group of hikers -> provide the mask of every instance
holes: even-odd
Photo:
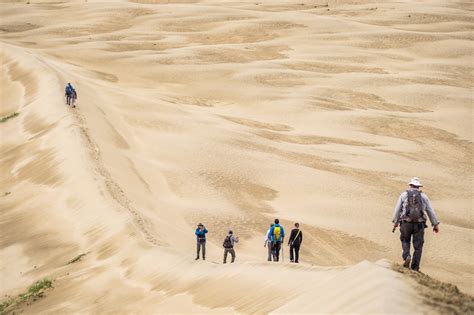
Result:
[[[404,267],[410,268],[415,271],[419,271],[424,241],[424,229],[427,228],[425,212],[431,223],[435,233],[439,233],[439,221],[428,197],[421,189],[422,185],[418,177],[413,177],[408,184],[409,188],[401,194],[394,210],[392,222],[393,224],[393,233],[399,226],[400,230],[400,237],[402,248],[402,257]],[[279,219],[275,219],[274,222],[267,231],[264,241],[264,247],[267,247],[268,255],[267,260],[276,262],[280,261],[280,254],[285,236],[285,230],[280,224]],[[303,239],[303,234],[299,227],[299,223],[295,223],[294,228],[291,232],[288,242],[290,250],[290,262],[299,263],[299,252]],[[234,235],[232,230],[229,230],[227,235],[223,241],[224,253],[223,263],[226,264],[228,253],[232,258],[231,262],[233,263],[236,257],[234,246],[240,240]],[[202,251],[202,259],[205,260],[206,254],[206,235],[208,231],[202,223],[199,223],[195,232],[197,239],[197,255],[196,260],[200,260],[200,254]],[[71,83],[67,83],[65,90],[66,104],[75,108],[75,102],[77,98],[77,93]],[[411,254],[411,244],[413,244],[413,257]]]
[[[196,260],[200,260],[200,252],[202,252],[202,259],[205,260],[206,254],[206,235],[208,231],[205,226],[201,223],[199,223],[195,232],[197,240],[197,255]],[[224,254],[223,263],[226,264],[228,255],[230,253],[232,258],[231,262],[234,263],[236,256],[234,248],[234,244],[239,242],[238,237],[233,235],[233,231],[229,230],[227,235],[224,240],[223,244],[224,250]]]
[[[264,241],[264,247],[267,247],[267,251],[268,255],[267,260],[277,262],[280,260],[280,251],[282,251],[282,245],[284,242],[285,232],[283,226],[280,226],[279,219],[275,219],[274,223],[270,225],[270,227],[267,231]],[[288,242],[288,246],[290,247],[290,262],[299,263],[299,250],[302,243],[303,237],[302,231],[299,228],[299,223],[295,223],[294,226],[295,227],[291,232]]]
[[[73,107],[74,109],[75,105],[75,102],[77,98],[77,93],[71,83],[67,83],[66,87],[65,88],[65,92],[66,104]]]
[[[268,261],[278,262],[280,259],[280,251],[282,251],[282,243],[284,242],[285,234],[284,228],[280,225],[278,217],[266,232],[264,246],[268,248]],[[290,247],[290,262],[299,263],[299,252],[303,239],[303,234],[299,227],[299,223],[295,223],[295,227],[291,232],[288,242],[288,246]],[[235,263],[236,253],[235,255],[234,245],[239,242],[239,238],[233,234],[233,230],[229,230],[228,233],[223,242],[224,252],[223,263],[226,264],[228,255],[229,253],[231,256],[231,263]],[[199,223],[195,231],[195,233],[197,240],[197,253],[196,260],[200,260],[200,255],[202,252],[202,259],[205,260],[206,254],[206,235],[208,231],[202,223]]]
[[[418,177],[413,177],[408,184],[409,188],[401,194],[396,205],[393,216],[393,232],[400,226],[400,238],[402,246],[402,257],[404,267],[409,268],[415,271],[419,271],[424,241],[424,230],[427,226],[425,212],[433,227],[435,233],[439,233],[439,223],[434,210],[428,197],[421,189],[422,185]],[[283,259],[282,245],[285,238],[285,230],[280,224],[279,219],[275,219],[274,222],[267,231],[264,241],[264,247],[267,247],[268,261],[276,262],[280,261],[280,251]],[[303,238],[303,234],[299,227],[299,223],[295,223],[288,240],[288,244],[290,251],[290,263],[299,263],[299,253]],[[234,263],[236,256],[234,245],[239,242],[239,238],[235,236],[232,230],[229,230],[223,242],[224,252],[223,263],[226,264],[228,255],[231,254],[231,262]],[[202,252],[202,259],[205,260],[206,254],[206,235],[208,231],[202,223],[199,223],[195,231],[197,242],[197,255],[195,259],[199,261]],[[413,257],[411,254],[411,242],[414,248]]]

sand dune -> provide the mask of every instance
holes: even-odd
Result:
[[[25,291],[35,281],[47,277],[56,281],[43,299],[9,308],[30,313],[425,313],[447,311],[438,304],[429,304],[413,280],[391,269],[390,262],[400,262],[399,234],[391,234],[392,208],[411,175],[420,176],[441,220],[441,233],[435,235],[427,228],[422,270],[430,276],[456,285],[464,292],[473,294],[472,215],[473,182],[472,43],[472,4],[459,2],[321,1],[181,1],[141,0],[130,2],[49,2],[32,0],[28,2],[2,1],[0,29],[1,43],[1,118],[17,111],[19,115],[0,124],[0,230],[0,294],[13,296]],[[267,227],[278,216],[288,232],[295,221],[301,222],[304,236],[300,265],[267,263],[263,240]],[[222,240],[230,227],[241,237],[236,265],[222,265]],[[197,222],[204,222],[209,229],[208,260],[196,262],[193,230]],[[63,85],[71,81],[80,95],[76,110],[64,105]],[[78,262],[67,263],[82,253]]]

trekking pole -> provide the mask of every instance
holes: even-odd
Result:
[[[284,245],[282,241],[282,248],[281,246],[282,254],[282,263],[284,263]]]

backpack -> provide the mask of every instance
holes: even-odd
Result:
[[[406,216],[411,222],[420,222],[420,219],[423,219],[423,206],[421,194],[421,191],[417,190],[408,190],[407,193]]]
[[[274,226],[273,235],[273,240],[276,241],[280,241],[281,239],[281,227],[279,226]]]
[[[231,236],[227,236],[224,241],[223,243],[223,247],[226,248],[233,248],[232,242],[231,240]]]

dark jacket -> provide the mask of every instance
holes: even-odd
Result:
[[[288,245],[291,245],[292,242],[295,245],[299,245],[302,243],[303,239],[302,231],[296,228],[292,230],[290,236],[288,243]]]
[[[65,95],[70,96],[72,96],[75,92],[75,90],[71,84],[67,84],[65,90]]]

